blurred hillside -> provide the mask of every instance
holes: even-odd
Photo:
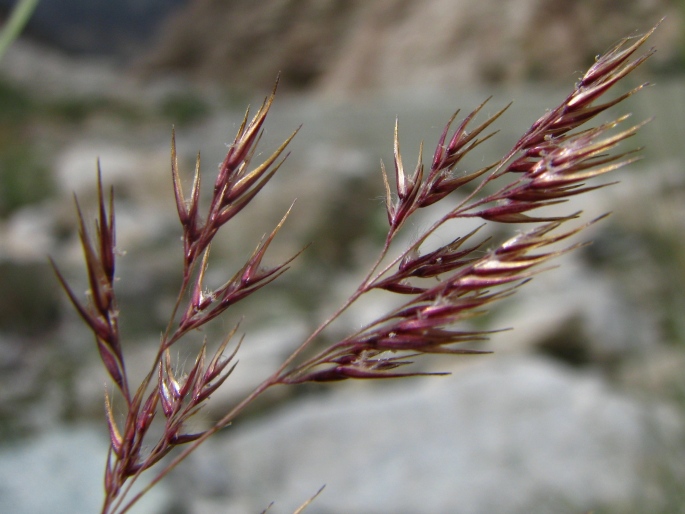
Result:
[[[177,11],[162,25],[157,43],[138,62],[138,69],[149,74],[173,72],[199,79],[217,81],[232,88],[264,87],[281,71],[283,86],[295,88],[320,88],[331,91],[352,91],[371,88],[445,87],[541,80],[565,81],[591,64],[599,49],[606,49],[616,42],[618,34],[631,34],[653,24],[662,17],[668,18],[651,43],[659,47],[659,54],[649,65],[667,72],[682,71],[685,62],[683,56],[683,3],[670,0],[632,1],[598,0],[420,0],[268,0],[254,3],[250,0],[198,0]]]

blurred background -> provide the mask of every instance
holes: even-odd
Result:
[[[642,33],[666,17],[644,48],[658,47],[658,52],[617,87],[616,94],[646,81],[655,84],[611,110],[610,118],[630,111],[635,122],[654,117],[624,148],[644,146],[643,159],[609,179],[621,183],[573,200],[564,213],[582,209],[589,220],[610,210],[614,215],[580,235],[595,242],[559,260],[559,268],[544,273],[478,323],[485,328],[514,328],[477,347],[496,351],[493,355],[425,362],[424,369],[453,371],[452,376],[378,383],[353,383],[275,391],[205,446],[154,490],[135,512],[174,514],[262,512],[288,513],[327,484],[307,513],[645,513],[685,513],[685,242],[685,176],[682,168],[685,109],[685,3],[681,0],[262,0],[40,0],[25,30],[0,60],[0,511],[22,514],[97,512],[108,440],[102,398],[108,384],[90,335],[66,301],[46,258],[52,256],[78,292],[87,290],[72,195],[76,192],[88,218],[94,216],[96,161],[116,195],[119,299],[130,374],[144,377],[179,286],[180,234],[170,180],[169,136],[175,126],[180,165],[189,186],[198,150],[208,188],[248,104],[259,105],[280,74],[279,91],[260,146],[269,153],[302,123],[287,162],[261,194],[213,246],[210,280],[230,277],[297,197],[294,213],[272,246],[269,263],[276,263],[312,243],[287,274],[204,332],[214,342],[244,315],[245,338],[236,371],[197,420],[198,427],[211,423],[271,372],[296,345],[348,297],[382,245],[386,221],[379,161],[391,162],[393,126],[398,117],[405,164],[416,159],[422,139],[431,154],[445,123],[457,108],[468,113],[492,94],[486,115],[515,100],[496,128],[501,131],[467,163],[478,168],[504,154],[537,118],[563,100],[596,56],[625,36]],[[327,336],[331,338],[388,309],[384,296],[352,310]],[[433,210],[406,231],[407,242],[437,215]],[[189,367],[193,350],[178,346],[176,359]],[[0,0],[0,19],[6,20],[16,1]],[[501,239],[520,227],[498,227],[489,233]],[[458,225],[451,238],[466,233],[473,225]]]

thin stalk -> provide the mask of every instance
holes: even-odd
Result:
[[[40,0],[21,0],[15,6],[9,18],[0,35],[0,60],[2,59],[10,45],[18,38],[21,32],[29,20],[39,1]]]

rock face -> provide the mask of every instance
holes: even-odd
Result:
[[[655,464],[664,471],[677,463],[663,454],[664,445],[677,440],[682,429],[669,412],[641,404],[610,391],[598,377],[578,374],[543,360],[527,357],[506,358],[488,357],[487,362],[460,370],[451,377],[397,383],[390,387],[352,387],[291,404],[287,410],[256,423],[236,424],[224,440],[212,440],[193,457],[183,477],[177,475],[173,490],[188,501],[188,512],[259,512],[274,500],[274,512],[291,512],[326,483],[326,489],[313,503],[311,512],[342,513],[356,512],[377,513],[458,512],[462,514],[492,513],[583,512],[601,507],[642,506],[636,511],[653,512],[654,488]]]
[[[272,0],[256,3],[245,0],[204,0],[190,3],[166,24],[156,48],[143,59],[141,67],[149,72],[181,71],[197,78],[218,80],[235,89],[269,85],[280,70],[283,84],[294,87],[315,86],[331,91],[345,91],[383,87],[441,86],[509,82],[534,79],[569,79],[569,70],[581,70],[589,65],[596,54],[612,45],[622,36],[646,30],[664,16],[668,17],[653,42],[660,47],[660,62],[674,65],[678,59],[682,18],[677,7],[664,0],[625,3],[608,0],[585,0],[574,2],[552,2],[544,0],[514,0],[506,2],[479,0],[381,0],[370,2],[355,0]]]

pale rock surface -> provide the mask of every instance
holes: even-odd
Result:
[[[582,512],[605,505],[644,505],[654,477],[644,473],[649,464],[659,463],[663,471],[679,465],[673,455],[660,450],[682,436],[683,422],[671,410],[655,405],[647,406],[613,391],[596,376],[574,373],[561,366],[533,357],[483,357],[481,362],[450,377],[409,380],[386,387],[354,386],[291,404],[287,409],[252,422],[237,422],[225,432],[225,439],[214,439],[192,458],[184,474],[176,477],[174,489],[195,514],[259,512],[274,500],[273,513],[291,512],[326,483],[326,488],[307,513],[395,513],[440,512],[477,513]]]
[[[0,512],[16,514],[65,514],[99,512],[103,496],[103,480],[104,464],[107,452],[106,427],[83,426],[55,427],[38,436],[10,445],[6,443],[0,447]],[[164,511],[166,486],[161,485],[130,511],[134,514],[160,514]]]

